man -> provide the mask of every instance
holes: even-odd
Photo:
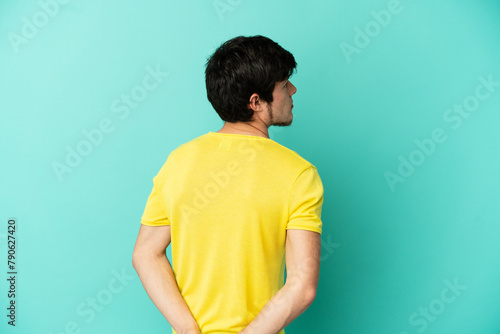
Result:
[[[173,334],[198,333],[285,334],[284,328],[309,307],[315,298],[319,275],[322,223],[323,186],[316,167],[291,150],[270,139],[268,133],[269,126],[289,126],[292,122],[293,96],[298,89],[288,80],[297,65],[293,56],[272,40],[262,36],[245,37],[240,36],[223,43],[207,61],[206,74],[207,97],[225,124],[216,132],[210,132],[181,145],[170,153],[165,163],[153,180],[153,187],[146,204],[133,254],[133,265],[148,295],[172,327]],[[171,242],[172,246],[172,266],[164,252]],[[285,263],[287,274],[286,284],[284,280]]]

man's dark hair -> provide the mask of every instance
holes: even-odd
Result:
[[[208,99],[222,120],[229,122],[247,122],[252,120],[253,110],[248,107],[250,95],[257,93],[262,101],[269,103],[273,102],[273,92],[276,82],[283,81],[289,78],[296,69],[297,64],[292,54],[270,39],[260,35],[248,37],[239,36],[225,42],[208,58],[206,64],[205,77]]]

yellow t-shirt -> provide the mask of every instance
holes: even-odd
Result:
[[[181,145],[170,153],[166,161],[153,180],[153,186],[140,223],[151,226],[171,225],[172,268],[181,293],[195,318],[203,334],[237,333],[252,321],[263,307],[284,284],[286,229],[302,229],[322,233],[321,211],[323,200],[323,186],[316,168],[297,153],[268,138],[249,135],[210,132]]]

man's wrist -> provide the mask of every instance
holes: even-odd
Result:
[[[186,329],[178,332],[178,334],[201,334],[201,332],[199,328],[188,328],[190,329]]]

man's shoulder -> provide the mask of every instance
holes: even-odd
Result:
[[[312,166],[314,168],[316,167],[309,161],[297,152],[296,151],[281,144],[274,141],[275,144],[276,152],[279,156],[283,158],[282,161],[288,161],[290,165],[294,166],[296,168],[301,171],[302,171]]]
[[[158,173],[158,176],[165,175],[166,170],[170,168],[173,162],[174,163],[179,159],[183,160],[183,156],[187,152],[192,150],[196,145],[197,147],[198,142],[202,139],[203,135],[190,140],[186,142],[180,142],[177,146],[173,146],[173,150],[172,147],[167,155],[161,168]]]
[[[189,151],[198,147],[206,142],[207,136],[206,134],[199,136],[195,138],[190,139],[184,142],[179,144],[170,152],[169,156],[174,156],[180,153],[187,151]]]

